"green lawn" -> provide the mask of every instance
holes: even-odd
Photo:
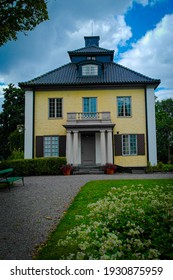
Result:
[[[56,229],[51,233],[49,238],[43,246],[37,251],[36,259],[118,259],[173,259],[173,249],[172,245],[173,235],[173,180],[109,180],[105,181],[93,181],[86,184],[75,198],[68,210],[64,215]]]

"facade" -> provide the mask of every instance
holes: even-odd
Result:
[[[18,84],[25,90],[25,158],[60,156],[67,156],[67,162],[76,166],[81,165],[103,165],[108,162],[125,167],[146,167],[148,161],[153,165],[157,164],[156,141],[155,113],[154,100],[154,92],[161,80],[152,79],[133,71],[118,64],[113,61],[114,55],[114,51],[105,49],[99,47],[99,36],[92,36],[90,37],[84,37],[85,41],[85,47],[77,50],[68,52],[71,61],[67,64],[30,81]]]

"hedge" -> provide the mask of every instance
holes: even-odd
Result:
[[[60,157],[56,158],[42,158],[30,159],[10,160],[0,162],[0,170],[9,168],[13,168],[14,169],[13,176],[30,176],[49,175],[60,175],[60,167],[65,164],[66,164],[66,158],[64,157]]]
[[[146,170],[147,173],[154,172],[173,172],[173,164],[164,164],[161,162],[157,162],[159,163],[155,166],[151,166],[151,165],[149,162]]]

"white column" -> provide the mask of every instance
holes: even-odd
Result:
[[[33,157],[33,110],[34,110],[33,106],[33,102],[34,96],[33,91],[26,91],[25,94],[25,128],[24,145],[24,158],[27,159],[32,159]]]
[[[156,130],[155,111],[155,103],[154,88],[152,87],[147,87],[146,92],[146,104],[147,108],[146,109],[147,115],[147,119],[148,141],[147,146],[148,144],[148,159],[152,166],[153,165],[157,165],[157,153],[156,134]]]
[[[107,133],[107,159],[108,163],[113,163],[113,155],[112,140],[112,130],[108,130]]]
[[[101,148],[101,164],[104,165],[105,165],[106,161],[106,149],[105,134],[105,130],[101,130],[100,133]]]
[[[67,131],[66,144],[66,153],[67,163],[70,164],[72,163],[71,150],[72,152],[72,138],[71,131]]]
[[[78,131],[73,131],[74,135],[73,142],[73,163],[74,165],[78,165]]]

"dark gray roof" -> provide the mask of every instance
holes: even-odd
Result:
[[[107,54],[105,53],[111,54],[109,53],[114,53],[114,51],[113,50],[109,50],[102,48],[101,48],[97,46],[88,46],[90,47],[86,47],[78,49],[73,51],[70,51],[67,53],[72,54],[82,54],[91,53],[95,54],[96,53],[101,54],[99,53],[103,54]]]
[[[45,74],[30,81],[21,83],[19,84],[22,88],[42,86],[69,86],[90,85],[110,85],[114,86],[119,85],[124,85],[133,84],[131,85],[142,84],[140,85],[153,84],[156,88],[161,81],[157,79],[153,79],[136,72],[118,64],[113,62],[109,62],[104,64],[104,70],[102,76],[88,76],[82,77],[78,75],[77,66],[76,64],[72,63],[67,64],[50,72]]]

